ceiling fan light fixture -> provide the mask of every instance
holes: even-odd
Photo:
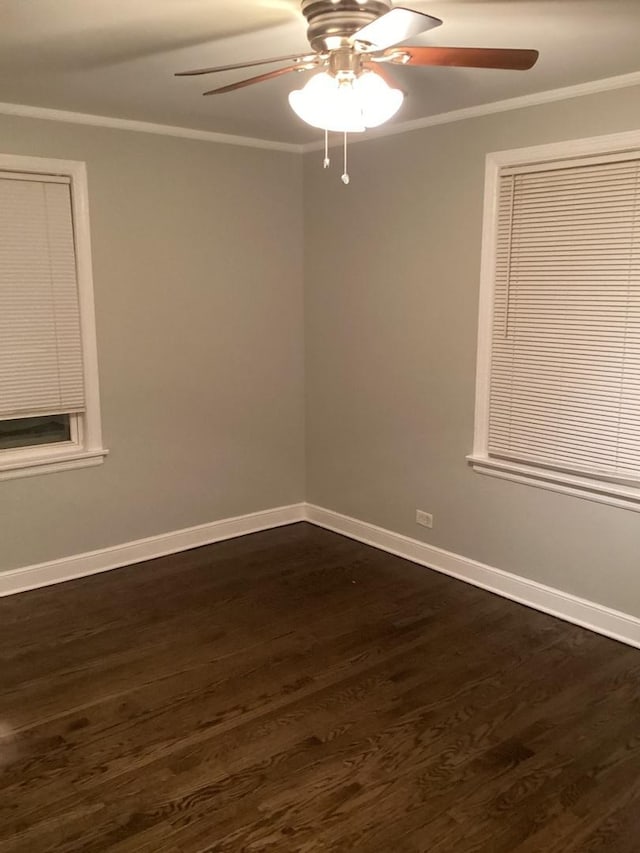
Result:
[[[355,82],[362,105],[364,123],[367,128],[377,127],[389,120],[398,112],[404,100],[404,94],[401,90],[390,87],[377,73],[370,71],[364,71]]]
[[[291,92],[289,96],[290,105],[299,118],[312,126],[320,129],[338,132],[362,132],[369,128],[379,126],[393,117],[399,109],[404,99],[403,93],[399,90],[389,87],[376,72],[365,71],[356,76],[335,76],[325,72],[314,75],[303,89]]]
[[[325,71],[313,76],[302,89],[292,91],[289,95],[289,103],[294,112],[307,124],[320,129],[353,133],[366,130],[354,96],[355,92],[348,81],[340,81]]]

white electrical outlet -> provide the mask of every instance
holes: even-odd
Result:
[[[433,515],[429,513],[420,510],[416,510],[416,523],[422,526],[429,528],[433,528]]]

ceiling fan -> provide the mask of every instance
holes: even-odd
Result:
[[[223,94],[293,72],[306,71],[324,67],[334,76],[371,70],[383,75],[382,65],[449,66],[517,70],[529,70],[538,59],[538,51],[521,49],[415,46],[397,46],[414,36],[441,25],[443,21],[430,15],[402,7],[391,8],[391,0],[302,0],[301,7],[308,24],[307,36],[313,52],[180,72],[175,76],[194,76],[247,68],[267,64],[287,62],[292,63],[281,68],[207,91],[205,95]]]
[[[529,70],[539,58],[537,50],[404,45],[408,39],[441,25],[442,21],[436,17],[403,7],[392,7],[392,0],[301,0],[301,10],[308,23],[307,35],[312,52],[178,72],[175,76],[196,76],[243,69],[262,65],[289,63],[273,70],[206,91],[203,95],[220,95],[295,72],[317,71],[303,89],[292,92],[289,97],[292,109],[308,124],[325,130],[325,148],[327,131],[360,132],[383,123],[396,114],[405,96],[396,86],[388,68],[395,66],[446,66],[514,70]],[[345,167],[344,182],[349,182]],[[325,166],[329,163],[326,149]]]

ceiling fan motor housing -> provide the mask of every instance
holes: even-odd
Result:
[[[301,0],[302,11],[308,23],[307,36],[312,48],[321,53],[349,45],[350,36],[369,23],[390,11],[392,7],[391,0],[336,0]]]

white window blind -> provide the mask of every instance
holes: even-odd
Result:
[[[498,226],[491,357],[488,453],[494,457],[607,479],[640,482],[640,153],[501,170],[499,179]]]
[[[29,415],[79,412],[84,409],[83,359],[70,188],[68,180],[52,177],[18,175],[0,172],[0,418],[23,417]]]

